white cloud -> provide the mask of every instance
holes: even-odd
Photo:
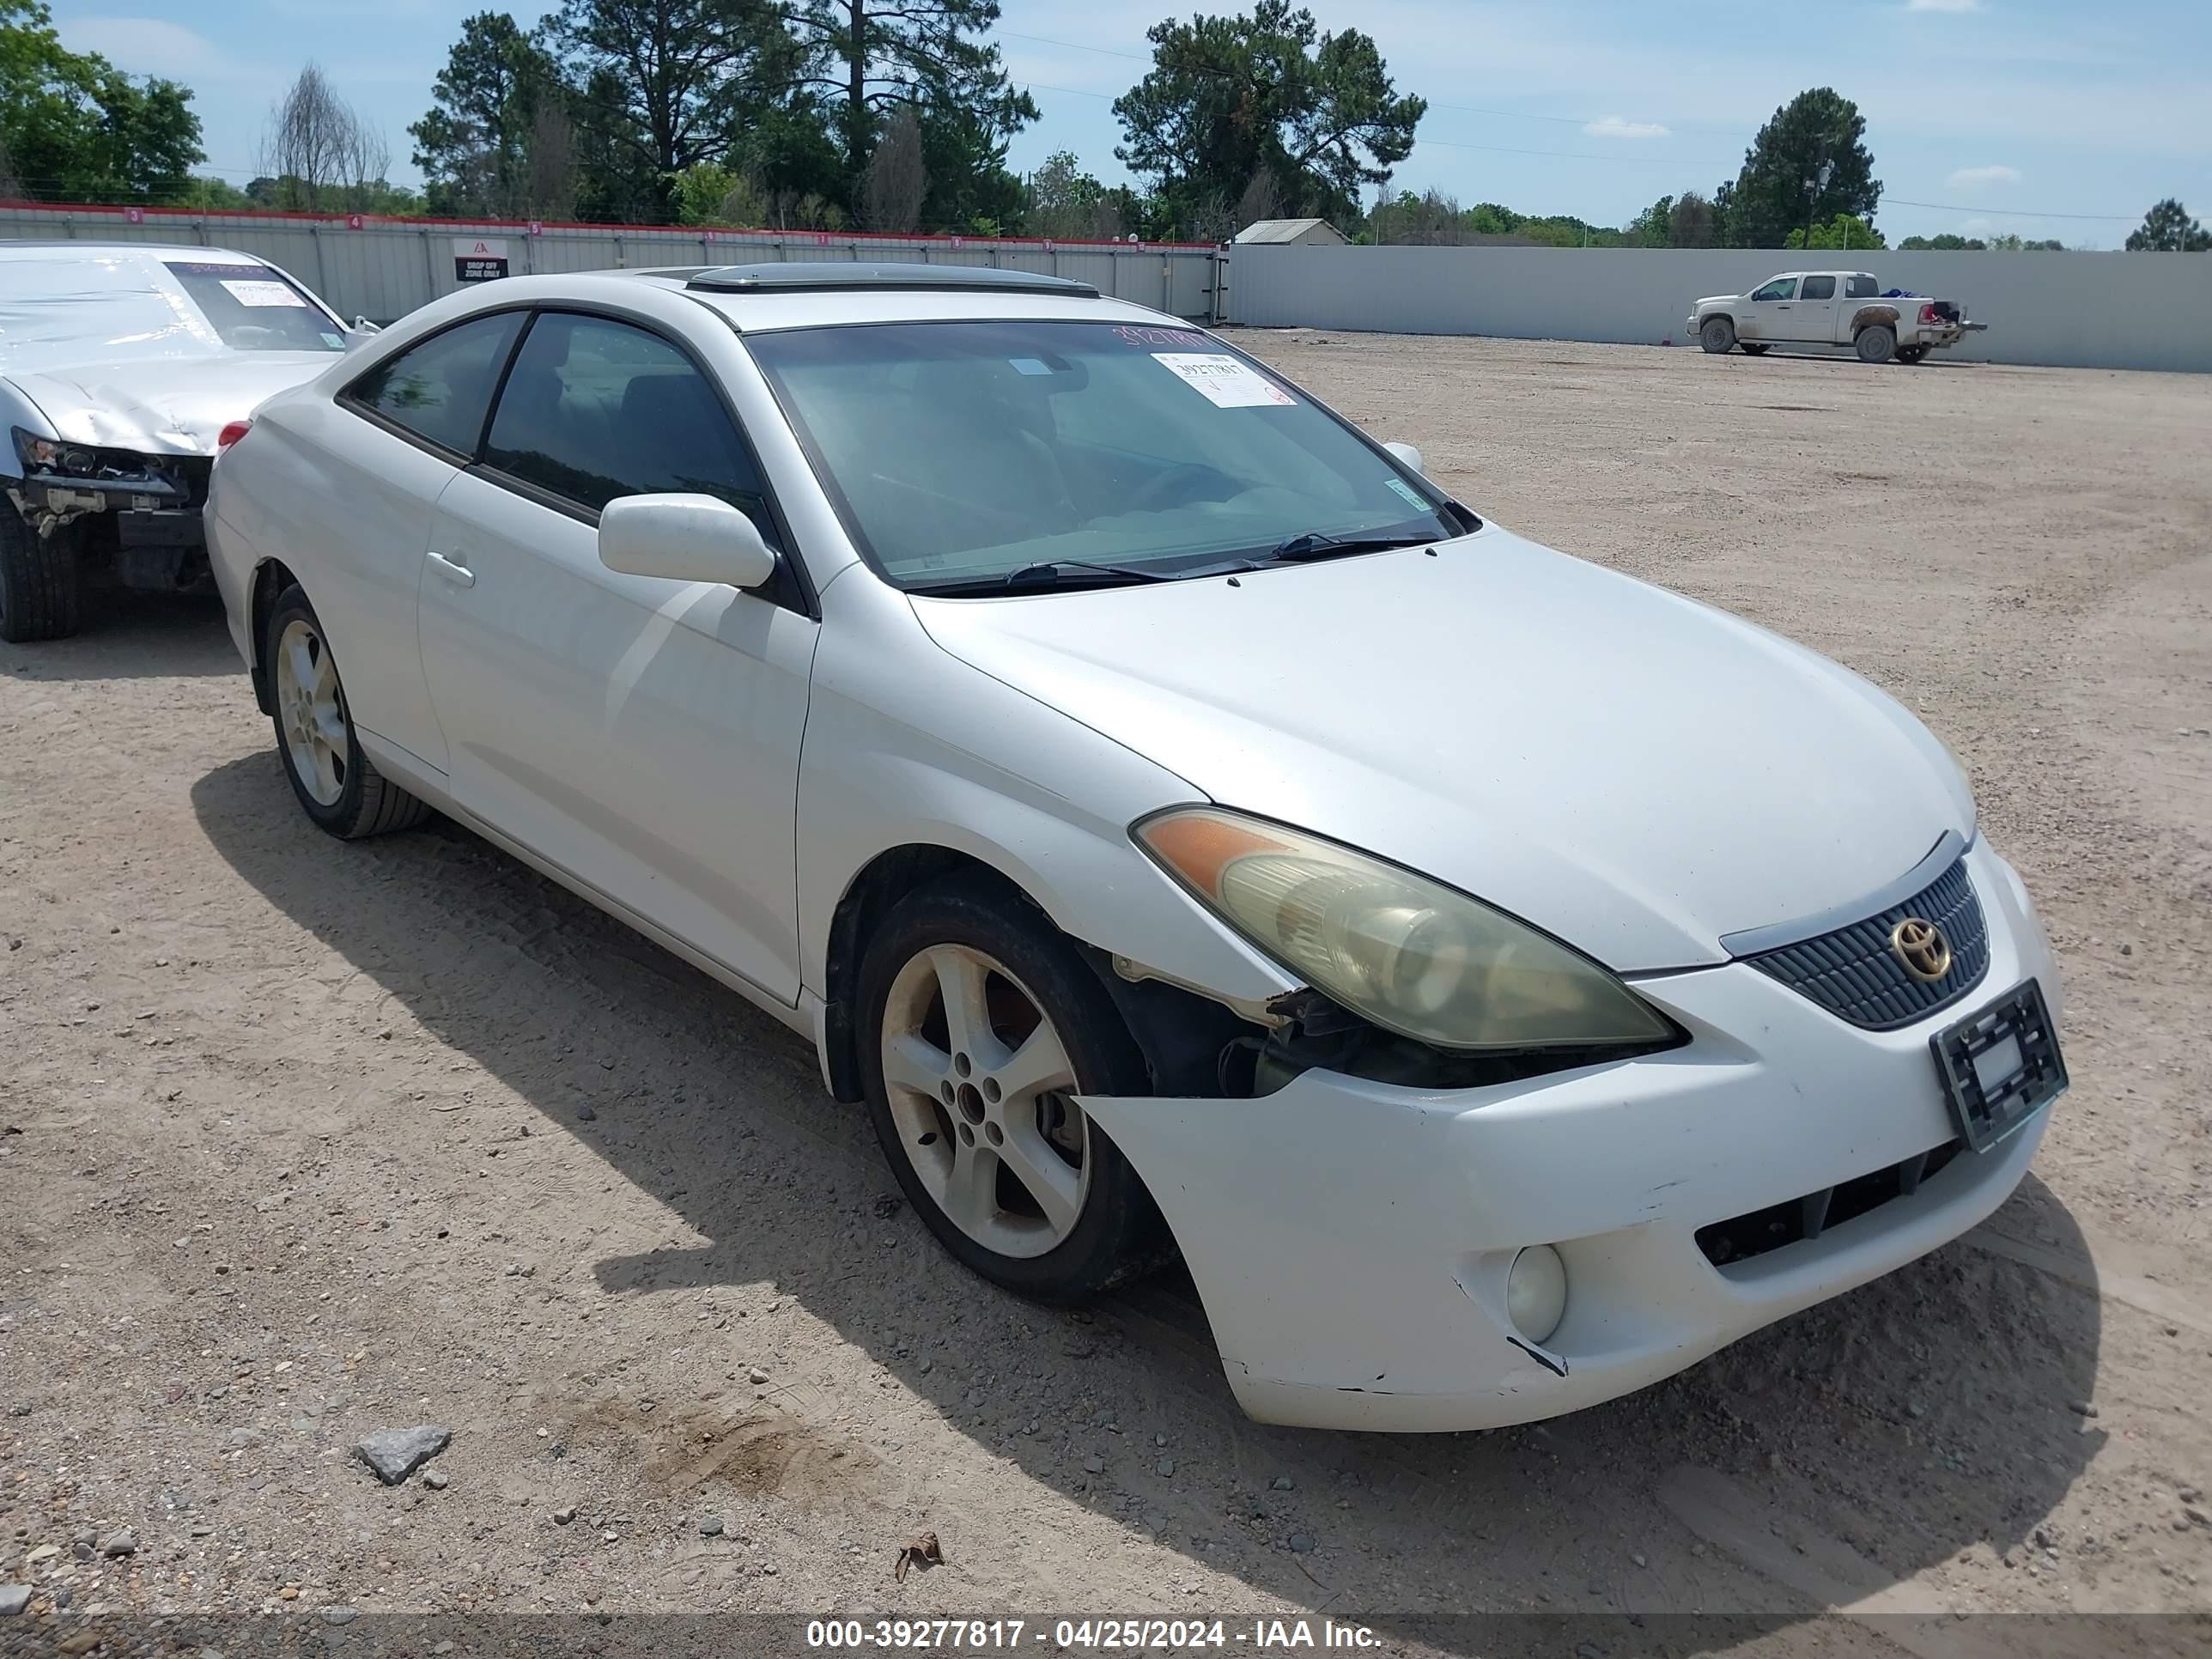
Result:
[[[1618,115],[1610,115],[1601,119],[1584,124],[1581,131],[1587,136],[1601,138],[1647,139],[1662,138],[1670,136],[1668,128],[1661,124],[1629,121]]]
[[[2023,177],[2018,169],[2004,165],[1990,165],[1956,169],[1947,177],[1946,185],[1952,190],[1976,190],[1995,185],[2008,185],[2018,184]]]
[[[1980,10],[1980,0],[1907,0],[1906,9],[1911,11],[1959,14]]]
[[[208,39],[181,25],[156,18],[98,16],[61,21],[58,27],[65,46],[73,50],[100,53],[125,72],[174,77],[215,76],[236,65],[226,65],[222,53]]]

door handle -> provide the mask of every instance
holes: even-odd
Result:
[[[465,565],[434,550],[428,550],[428,556],[433,569],[449,580],[463,587],[472,587],[476,580],[475,573]]]

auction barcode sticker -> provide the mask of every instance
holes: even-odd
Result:
[[[1202,393],[1215,405],[1224,408],[1293,405],[1297,400],[1291,394],[1231,355],[1212,353],[1154,353],[1154,359]]]

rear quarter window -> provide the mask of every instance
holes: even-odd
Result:
[[[395,354],[367,372],[347,389],[343,399],[411,434],[465,457],[474,457],[498,380],[525,315],[518,310],[465,321]]]

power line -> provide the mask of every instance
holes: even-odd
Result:
[[[1881,206],[1902,205],[1940,210],[1996,216],[2118,222],[2136,222],[2138,215],[2096,215],[2025,210],[2002,210],[1976,205],[1936,204],[1885,196]]]

